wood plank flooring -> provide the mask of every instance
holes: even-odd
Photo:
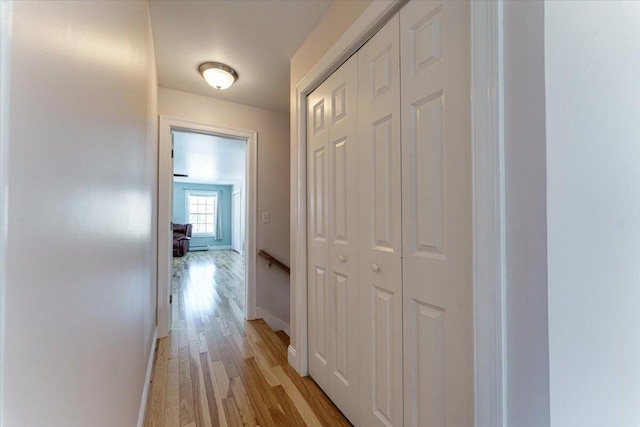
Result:
[[[261,319],[250,321],[243,321],[244,287],[244,262],[242,256],[231,250],[192,252],[181,258],[174,258],[172,287],[173,299],[172,310],[173,324],[168,337],[159,340],[155,354],[154,367],[145,421],[145,427],[290,426],[347,426],[351,425],[309,377],[300,377],[287,362],[288,336],[280,331],[276,333]]]

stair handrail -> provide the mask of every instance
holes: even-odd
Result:
[[[258,253],[258,255],[264,258],[268,261],[269,265],[270,268],[272,264],[276,266],[284,271],[288,274],[290,274],[290,267],[285,264],[267,252],[261,249],[260,249]]]

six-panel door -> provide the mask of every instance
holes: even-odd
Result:
[[[399,17],[396,15],[358,51],[358,88],[360,142],[359,146],[360,230],[360,337],[362,356],[361,406],[363,426],[402,426],[402,349],[401,182],[399,33]]]
[[[344,64],[308,97],[308,121],[310,125],[308,134],[309,240],[309,326],[310,374],[354,425],[359,422],[359,363],[360,347],[357,339],[359,328],[358,259],[358,216],[357,157],[358,153],[357,114],[357,62],[355,56]]]
[[[473,334],[472,251],[470,76],[470,6],[468,2],[412,1],[400,10],[402,127],[403,245],[403,303],[405,425],[419,427],[473,426]]]

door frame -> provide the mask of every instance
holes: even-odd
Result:
[[[6,270],[8,203],[9,190],[8,185],[9,148],[10,140],[9,134],[10,80],[12,20],[13,1],[0,1],[0,136],[0,395],[3,391],[4,365],[4,351],[6,292],[6,279],[5,274]],[[4,399],[0,398],[0,426],[4,424]]]
[[[473,210],[473,250],[475,426],[504,427],[506,422],[505,318],[504,193],[504,154],[502,102],[502,15],[503,1],[471,1],[471,91]],[[306,134],[306,97],[354,53],[405,4],[408,0],[385,0],[373,2],[296,86],[295,104],[292,117],[296,138],[291,150],[291,179],[292,187],[291,210],[291,343],[288,349],[288,361],[300,375],[308,375],[308,300],[307,265]]]
[[[232,240],[231,242],[232,250],[234,249],[234,245],[235,241],[234,237],[234,223],[235,225],[234,216],[234,209],[233,207],[234,199],[233,199],[236,194],[240,195],[240,197],[242,197],[242,193],[241,189],[236,191],[232,191],[232,229],[231,236]],[[240,199],[240,223],[242,223],[242,199]],[[241,243],[244,239],[243,238],[242,227],[240,230],[240,239]],[[243,249],[238,251],[239,253],[244,254],[245,251]]]
[[[245,319],[251,320],[256,318],[256,283],[255,278],[256,264],[257,190],[257,131],[237,129],[220,126],[210,123],[201,123],[165,116],[160,116],[159,124],[158,209],[157,320],[158,338],[167,336],[169,332],[170,307],[169,303],[172,261],[172,234],[169,228],[172,218],[172,186],[173,182],[172,151],[172,130],[176,130],[220,136],[229,137],[246,141],[245,198],[245,231],[244,235],[245,243]]]

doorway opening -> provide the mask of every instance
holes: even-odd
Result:
[[[223,128],[213,125],[160,117],[158,220],[158,337],[166,336],[173,325],[172,313],[178,313],[179,307],[173,304],[185,275],[196,274],[209,278],[211,286],[221,286],[238,302],[237,306],[243,318],[250,320],[255,318],[255,267],[256,151],[257,133],[252,131]]]
[[[188,252],[212,250],[233,250],[242,254],[244,246],[242,217],[245,216],[242,196],[245,192],[246,140],[223,136],[175,130],[171,132],[173,137],[173,211],[172,222],[176,225],[191,225],[191,236],[184,241],[189,243]],[[181,248],[177,248],[174,242],[174,256],[183,256]]]

